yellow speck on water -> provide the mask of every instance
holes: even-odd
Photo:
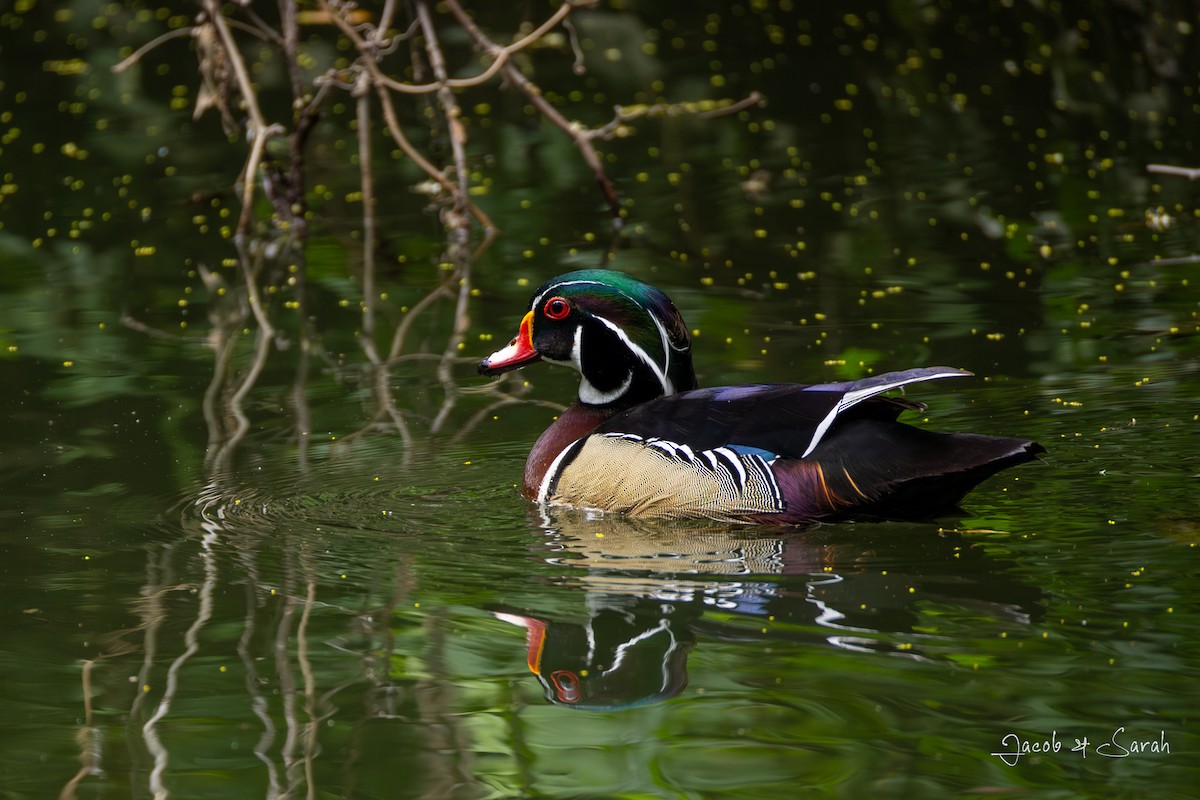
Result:
[[[63,367],[69,368],[74,366],[74,361],[70,360],[64,360],[62,363]]]
[[[227,672],[227,668],[224,664],[219,667],[219,671],[223,673]]]
[[[466,465],[471,465],[473,461],[467,460],[463,462],[465,466]]]

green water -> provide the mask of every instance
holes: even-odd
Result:
[[[768,3],[696,11],[691,4],[615,4],[577,15],[587,76],[572,75],[568,50],[547,46],[524,63],[571,116],[602,125],[614,104],[766,96],[768,104],[728,118],[657,118],[600,147],[629,216],[619,237],[579,153],[553,128],[528,122],[506,92],[466,93],[475,197],[503,233],[472,265],[461,317],[453,296],[421,302],[446,275],[442,229],[411,165],[399,158],[381,192],[375,344],[385,353],[398,326],[406,333],[398,357],[380,366],[366,355],[352,104],[331,110],[311,142],[312,228],[303,287],[279,277],[269,301],[275,327],[260,374],[238,395],[263,334],[249,310],[228,236],[245,142],[227,140],[214,113],[194,121],[195,61],[186,39],[168,41],[140,70],[113,76],[108,66],[174,25],[154,4],[22,3],[0,14],[0,281],[0,583],[6,603],[0,646],[0,798],[965,797],[1195,797],[1200,627],[1194,582],[1200,570],[1200,283],[1195,185],[1146,165],[1200,166],[1195,24],[1164,4],[893,3],[884,8]],[[970,368],[977,377],[913,389],[930,408],[910,421],[936,429],[1028,436],[1047,446],[1045,459],[998,475],[968,497],[961,514],[922,523],[843,524],[799,530],[654,523],[536,510],[516,494],[528,447],[574,393],[574,375],[542,364],[495,382],[475,375],[475,363],[512,337],[534,286],[566,269],[600,265],[614,240],[612,265],[665,288],[693,328],[700,382],[826,381],[937,363]],[[448,41],[454,63],[475,63],[462,42]]]

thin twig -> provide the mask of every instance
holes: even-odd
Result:
[[[376,299],[375,276],[376,266],[375,257],[376,239],[375,206],[371,138],[370,95],[367,90],[367,74],[362,72],[357,93],[356,110],[363,232],[363,267],[362,285],[363,297],[361,345],[369,361],[374,365],[379,365],[380,359],[375,341],[375,305]]]
[[[153,39],[140,47],[129,56],[113,66],[110,70],[114,73],[120,74],[137,62],[146,54],[167,41],[185,36],[193,36],[198,28],[190,26],[169,31]]]
[[[391,96],[383,86],[375,84],[377,95],[380,99],[386,125],[390,135],[404,153],[436,182],[450,192],[456,191],[456,185],[419,153],[404,134],[396,115]],[[484,228],[490,241],[498,230],[486,213],[474,203],[468,200],[468,210]]]
[[[429,61],[439,85],[438,98],[446,119],[455,169],[457,190],[454,194],[454,217],[451,221],[451,235],[459,245],[465,245],[469,236],[469,223],[463,213],[468,202],[469,174],[466,165],[465,144],[467,135],[461,119],[461,113],[453,91],[447,85],[447,74],[444,59],[426,0],[417,0],[416,5],[417,16],[423,32]]]
[[[218,0],[204,0],[204,6],[208,18],[217,30],[229,61],[232,66],[250,123],[248,127],[252,140],[251,150],[242,174],[243,189],[242,206],[237,232],[238,238],[244,238],[248,230],[252,210],[257,168],[267,141],[270,137],[285,132],[278,124],[267,125],[257,101],[257,97],[247,69],[235,42]]]
[[[547,33],[562,22],[576,9],[597,4],[601,0],[577,0],[573,2],[564,2],[553,15],[524,37],[506,46],[500,46],[494,43],[484,51],[494,59],[482,72],[469,78],[447,78],[424,84],[411,84],[396,80],[384,74],[380,82],[398,93],[419,95],[432,93],[444,88],[459,89],[474,87],[485,83],[497,74],[508,62],[512,56],[540,39]],[[373,44],[359,37],[350,37],[363,55],[370,56]],[[345,34],[349,24],[331,10],[331,15]],[[318,1],[326,8],[325,0]],[[367,49],[359,45],[361,41]]]
[[[408,332],[418,316],[440,298],[451,296],[448,282],[444,282],[429,292],[409,309],[402,320],[397,326],[394,332],[388,359],[389,364],[394,363],[403,350],[404,342]]]
[[[1185,177],[1190,181],[1194,181],[1200,178],[1200,168],[1191,168],[1162,164],[1148,164],[1147,171],[1153,173],[1164,174]]]
[[[456,404],[460,392],[452,371],[459,345],[463,340],[466,332],[470,325],[470,317],[468,313],[471,283],[469,268],[464,267],[461,271],[455,314],[455,325],[437,369],[438,377],[445,394],[443,402],[430,428],[431,433],[439,433]]]
[[[766,98],[760,93],[755,91],[739,101],[723,100],[629,106],[616,106],[614,117],[611,121],[598,128],[589,129],[586,133],[591,137],[610,139],[622,125],[644,117],[653,118],[689,115],[699,119],[709,119],[736,114],[748,108],[762,104]]]
[[[1187,256],[1175,257],[1155,259],[1151,261],[1143,262],[1138,266],[1168,266],[1200,263],[1200,255],[1194,254]]]

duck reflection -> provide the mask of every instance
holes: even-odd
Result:
[[[1042,615],[1041,591],[1012,578],[1010,566],[957,533],[931,532],[927,526],[841,526],[806,530],[747,528],[692,524],[653,524],[571,511],[538,520],[544,561],[564,567],[563,579],[584,589],[584,610],[571,615],[508,607],[492,611],[498,618],[526,629],[528,667],[540,682],[550,703],[588,710],[612,710],[664,700],[681,693],[687,684],[687,658],[697,641],[806,641],[851,650],[933,659],[963,652],[966,640],[1027,625]]]
[[[554,621],[527,615],[496,611],[498,618],[525,628],[529,669],[539,679],[550,702],[575,708],[594,710],[616,709],[654,702],[680,694],[687,682],[686,661],[694,642],[693,633],[673,619],[673,606],[627,598],[624,609],[617,605],[596,607],[585,622]]]

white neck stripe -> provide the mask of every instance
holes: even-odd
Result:
[[[663,369],[652,360],[642,347],[633,342],[621,328],[604,317],[596,316],[593,317],[605,325],[616,334],[621,341],[644,363],[649,367],[658,380],[665,396],[674,394],[675,390],[672,383],[666,375]],[[651,314],[651,318],[662,333],[663,328]]]
[[[603,405],[613,402],[626,393],[632,384],[634,372],[630,371],[621,385],[612,391],[605,393],[594,387],[584,376],[581,380],[578,395],[580,402],[590,405]]]

